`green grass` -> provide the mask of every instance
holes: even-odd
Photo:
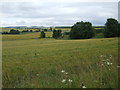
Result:
[[[116,38],[107,38],[95,39],[73,40],[58,40],[50,38],[40,39],[33,39],[29,38],[29,39],[18,40],[14,40],[3,37],[3,55],[2,53],[3,59],[2,63],[3,65],[3,74],[2,72],[3,78],[3,87],[6,88],[59,88],[66,88],[64,87],[73,88],[80,88],[82,81],[86,87],[89,88],[116,88],[117,86],[117,69],[118,49],[118,39]],[[63,78],[64,79],[72,79],[72,83],[68,82],[62,83]],[[109,65],[109,66],[105,63],[108,58],[112,64],[113,65]],[[65,73],[61,73],[61,70],[64,70],[69,73],[66,75]],[[99,57],[103,55],[107,57]],[[112,55],[112,58],[110,58],[110,55]],[[101,60],[105,60],[105,62],[104,62]],[[103,66],[102,65],[101,67],[102,63],[104,63]]]

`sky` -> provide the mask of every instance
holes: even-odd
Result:
[[[77,22],[84,21],[88,21],[92,23],[94,25],[104,25],[108,17],[109,18],[113,18],[118,19],[118,0],[106,0],[106,2],[104,2],[105,0],[96,1],[94,0],[93,1],[91,0],[90,1],[86,0],[83,1],[79,0],[1,0],[0,7],[0,26],[71,26],[75,24]]]

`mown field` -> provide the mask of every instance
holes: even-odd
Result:
[[[81,88],[82,83],[86,88],[117,88],[118,84],[118,74],[117,70],[118,52],[118,39],[116,38],[105,38],[95,39],[73,40],[60,40],[49,38],[42,39],[38,39],[39,35],[39,33],[32,33],[32,35],[30,34],[16,35],[3,35],[2,48],[2,62],[3,68],[2,66],[3,71],[2,74],[3,84],[3,88]],[[49,33],[48,36],[50,35]]]

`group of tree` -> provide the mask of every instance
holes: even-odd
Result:
[[[92,38],[94,35],[94,31],[92,27],[92,24],[90,22],[86,22],[80,21],[82,22],[78,22],[71,27],[70,36],[71,39],[85,39]]]
[[[71,27],[70,35],[68,36],[72,39],[88,39],[94,37],[95,33],[94,34],[94,30],[91,23],[90,22],[86,22],[80,21],[82,22],[78,22]],[[105,38],[116,37],[120,37],[120,24],[117,20],[112,18],[108,18],[105,24],[105,29],[100,29],[103,31],[99,31],[103,33]]]
[[[62,31],[60,30],[53,30],[53,34],[52,37],[56,39],[61,37],[62,35]]]
[[[60,30],[53,30],[53,34],[52,37],[56,39],[61,37],[62,35],[62,31]],[[40,38],[45,38],[46,36],[44,31],[43,30],[40,34]]]
[[[21,31],[12,29],[8,32],[2,32],[2,34],[20,34],[20,32]]]

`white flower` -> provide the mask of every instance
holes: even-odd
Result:
[[[110,65],[110,62],[107,62],[107,65]]]
[[[69,74],[67,72],[64,74]]]
[[[64,79],[63,78],[62,83],[66,82],[66,79]]]
[[[66,71],[62,70],[61,72],[64,73]]]
[[[82,86],[82,88],[87,88],[84,86]]]
[[[110,63],[111,65],[113,64],[111,63]]]
[[[102,64],[101,64],[102,66],[104,65]]]
[[[70,79],[67,81],[72,82],[72,80]]]

